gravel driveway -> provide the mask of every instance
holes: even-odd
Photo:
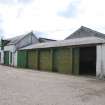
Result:
[[[29,70],[25,69],[19,69],[3,66],[0,65],[0,105],[105,105],[105,81],[100,81],[93,78],[83,77],[76,76],[64,75],[53,73],[42,72]]]

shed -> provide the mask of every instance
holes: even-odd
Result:
[[[25,47],[29,45],[39,43],[39,41],[35,35],[34,36],[33,32],[31,32],[29,33],[15,37],[14,38],[6,39],[7,44],[6,42],[5,46],[2,42],[3,46],[3,49],[0,51],[4,52],[2,54],[3,57],[2,58],[2,63],[6,65],[15,66],[17,66],[17,50],[23,47]]]
[[[92,34],[92,36],[85,37],[67,38],[67,40],[58,41],[43,43],[39,44],[35,44],[19,49],[19,52],[23,51],[27,51],[27,52],[31,50],[37,51],[37,69],[45,70],[50,71],[64,73],[68,74],[81,75],[95,75],[99,78],[104,78],[105,74],[105,60],[103,59],[105,55],[104,51],[105,49],[105,41],[104,36],[102,37],[97,36]],[[105,34],[100,34],[103,35]],[[48,66],[45,66],[46,65]]]

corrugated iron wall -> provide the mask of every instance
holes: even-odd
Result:
[[[22,67],[26,68],[25,67],[33,69],[37,69],[45,71],[53,71],[62,73],[67,74],[75,74],[75,75],[79,74],[79,48],[64,47],[62,48],[54,48],[42,49],[27,51],[19,51],[18,54],[18,67]]]
[[[17,66],[17,67],[22,68],[26,68],[27,66],[27,51],[18,51]]]
[[[72,48],[59,48],[55,49],[53,53],[55,55],[53,56],[54,58],[53,57],[54,61],[52,62],[54,62],[54,66],[53,67],[54,71],[61,72],[59,73],[71,74],[72,72]]]
[[[37,67],[38,63],[38,58],[37,51],[36,50],[32,50],[27,52],[28,54],[28,68],[34,69],[38,69],[38,65]]]
[[[52,70],[51,66],[52,67],[51,54],[51,50],[49,49],[43,49],[39,51],[39,69],[42,70],[51,71]]]
[[[74,75],[78,75],[79,73],[79,56],[80,58],[79,48],[73,48],[73,64],[72,62],[73,66],[72,70],[73,68],[73,73]]]
[[[4,54],[4,63],[5,65],[9,65],[9,51],[5,51]]]

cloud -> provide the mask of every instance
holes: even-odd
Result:
[[[15,2],[15,0],[0,0],[0,4],[14,4]]]
[[[17,0],[18,3],[28,4],[33,2],[35,0]]]
[[[73,18],[77,17],[78,13],[78,6],[80,2],[80,0],[75,0],[71,2],[70,3],[64,11],[62,11],[58,12],[58,15],[64,17],[69,18]]]
[[[15,5],[19,3],[24,4],[28,4],[33,2],[35,0],[0,0],[0,4],[9,5]]]
[[[32,30],[40,32],[45,33],[45,37],[57,39],[64,39],[68,35],[74,31],[82,25],[86,26],[99,31],[104,32],[105,32],[105,10],[105,5],[104,7],[105,1],[103,0],[0,0],[0,19],[3,21],[0,21],[0,32],[4,34],[6,38],[7,37],[12,37],[14,36],[23,34]]]

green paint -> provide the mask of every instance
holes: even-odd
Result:
[[[53,49],[51,47],[50,51],[51,61],[51,71],[53,71],[53,60],[54,62],[53,55]]]
[[[5,51],[4,54],[4,63],[5,65],[9,65],[9,51]]]
[[[79,75],[79,48],[73,48],[73,74],[75,75]]]
[[[37,69],[37,54],[36,50],[30,50],[32,51],[28,51],[28,68],[35,69]]]
[[[79,73],[79,48],[73,48],[64,47],[60,48],[53,48],[43,49],[39,49],[28,51],[19,51],[18,54],[18,67],[26,68],[27,67],[33,69],[37,69],[47,71],[51,71],[67,74],[71,74],[78,75]]]
[[[37,65],[36,69],[39,69],[39,50],[37,48],[36,53],[36,67]]]
[[[52,67],[51,58],[51,50],[49,49],[42,49],[41,51],[40,49],[39,56],[39,69],[42,70],[48,71],[52,71]]]
[[[28,67],[27,66],[27,51],[18,51],[18,56],[17,63],[17,67],[24,68]]]
[[[10,52],[10,64],[12,64],[12,52]]]
[[[56,48],[54,51],[54,63],[53,68],[54,70],[52,71],[56,71],[61,73],[70,74],[72,73],[72,48]]]

